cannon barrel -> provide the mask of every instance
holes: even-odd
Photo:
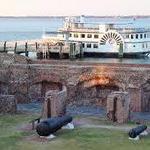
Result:
[[[128,134],[130,138],[135,138],[139,135],[148,128],[147,127],[146,125],[141,125],[137,127],[130,130]]]
[[[36,129],[37,133],[41,136],[50,136],[48,135],[52,134],[58,130],[62,128],[61,127],[65,126],[66,125],[71,122],[73,121],[71,120],[73,120],[71,116],[64,116],[62,117],[56,117],[48,118],[48,119],[43,121],[38,124],[37,123]]]

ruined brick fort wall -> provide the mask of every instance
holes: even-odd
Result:
[[[2,94],[4,92],[15,96],[18,102],[29,102],[35,100],[42,100],[46,92],[50,90],[56,90],[61,88],[60,84],[67,88],[67,97],[66,104],[71,105],[94,105],[106,107],[106,101],[108,94],[114,91],[119,91],[128,92],[131,100],[130,105],[130,109],[133,111],[150,111],[150,69],[149,65],[111,64],[101,64],[94,62],[87,62],[54,60],[48,61],[33,61],[23,58],[23,59],[17,56],[19,59],[15,58],[15,62],[10,63],[8,67],[1,66],[0,71],[0,90]]]

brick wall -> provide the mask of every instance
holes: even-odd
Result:
[[[15,113],[16,113],[17,108],[15,98],[15,96],[11,95],[0,95],[0,113],[12,113],[10,114]]]
[[[57,116],[61,116],[65,115],[66,111],[66,102],[67,94],[67,90],[65,86],[64,85],[61,91],[59,90],[51,90],[46,93],[46,95],[43,108],[43,117],[45,118]]]
[[[67,104],[79,102],[79,103],[84,101],[83,105],[87,103],[92,104],[90,103],[106,106],[106,101],[107,95],[116,90],[112,90],[111,87],[115,85],[118,89],[118,91],[129,92],[131,100],[131,111],[150,111],[149,107],[145,108],[146,104],[149,104],[149,91],[143,89],[142,85],[147,82],[150,78],[150,69],[149,65],[113,64],[102,64],[95,62],[90,63],[86,61],[58,61],[51,60],[47,61],[31,61],[25,57],[16,55],[2,57],[2,54],[0,57],[1,62],[9,65],[0,65],[0,83],[2,88],[4,92],[4,84],[9,95],[15,95],[18,102],[26,103],[39,98],[41,94],[41,84],[43,81],[59,83],[67,87]],[[96,86],[101,86],[104,82],[100,79],[110,79],[110,86],[108,86],[108,89],[103,90],[96,89],[95,91]],[[87,88],[81,88],[81,92],[78,87],[80,83],[89,83],[84,85],[93,84],[93,80],[98,77],[98,81],[95,86]],[[46,85],[45,92],[52,89],[50,85]],[[10,61],[3,61],[8,59]],[[143,99],[143,94],[145,96]],[[52,86],[55,87],[55,85]]]
[[[108,119],[114,121],[112,122],[124,123],[128,121],[129,117],[129,112],[130,98],[128,93],[126,92],[112,92],[112,93],[108,95],[107,102],[107,115]]]

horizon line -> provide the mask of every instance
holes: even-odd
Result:
[[[150,17],[150,15],[48,15],[42,16],[36,15],[30,16],[32,15],[22,15],[18,16],[16,15],[12,16],[10,15],[6,16],[4,15],[0,15],[1,18],[14,17],[14,18],[25,17],[32,17],[30,18],[34,17],[32,18],[36,17],[34,18],[39,17],[70,17],[68,16],[73,17],[77,17],[81,16],[90,17]]]

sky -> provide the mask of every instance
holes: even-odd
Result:
[[[0,0],[0,16],[59,16],[80,15],[92,15],[96,16],[111,15],[118,15],[116,16],[123,15],[150,15],[150,0]]]

